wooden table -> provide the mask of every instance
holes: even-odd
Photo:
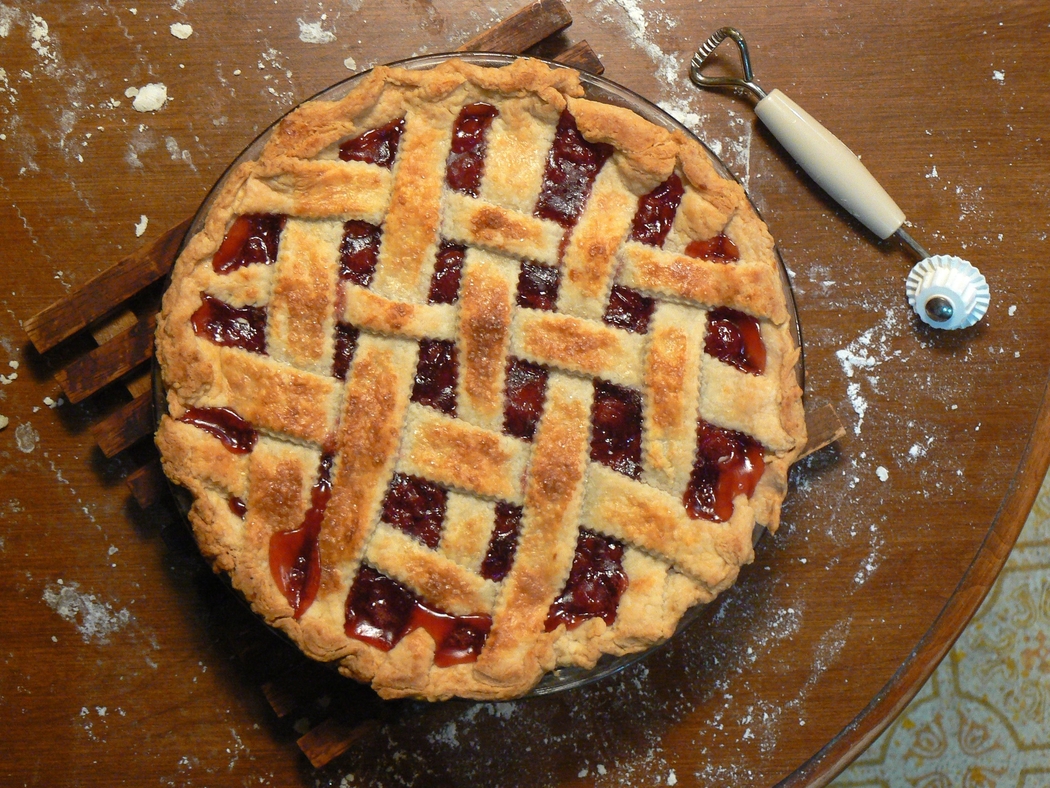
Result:
[[[1050,362],[1047,132],[1050,127],[1050,9],[1045,4],[973,2],[804,4],[677,0],[573,0],[571,38],[591,42],[611,78],[670,108],[721,154],[767,219],[792,276],[804,333],[808,406],[831,403],[846,422],[848,436],[797,466],[781,532],[760,542],[756,561],[695,626],[641,664],[605,681],[564,695],[504,704],[401,704],[338,760],[315,773],[295,746],[299,717],[277,721],[257,686],[271,652],[283,650],[211,575],[170,505],[139,511],[121,482],[130,460],[106,460],[84,428],[117,404],[112,396],[49,407],[60,396],[52,377],[74,349],[39,356],[29,347],[19,323],[190,213],[241,147],[291,106],[357,69],[408,55],[449,50],[519,5],[515,0],[257,2],[200,0],[37,4],[11,0],[0,7],[0,238],[0,412],[11,422],[0,434],[0,590],[6,602],[0,630],[0,728],[5,746],[0,783],[15,784],[345,785],[820,785],[855,757],[909,700],[964,626],[1005,560],[1048,464],[1046,387]],[[987,318],[972,331],[940,333],[922,327],[905,304],[904,280],[914,260],[894,242],[877,243],[817,190],[754,120],[749,99],[695,90],[685,74],[688,58],[709,32],[726,23],[740,27],[748,38],[759,85],[782,88],[851,145],[914,222],[913,234],[934,252],[965,255],[987,275],[994,294]],[[169,99],[158,112],[136,112],[125,90],[165,83]],[[173,22],[192,26],[188,39],[172,35]]]

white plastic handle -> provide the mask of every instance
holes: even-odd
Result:
[[[778,90],[774,90],[756,104],[756,114],[799,164],[827,193],[880,238],[884,239],[895,233],[905,221],[905,215],[850,149],[788,97]]]

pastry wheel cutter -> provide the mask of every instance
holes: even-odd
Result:
[[[730,88],[749,92],[759,99],[754,108],[757,116],[798,163],[832,198],[882,240],[895,236],[921,258],[907,277],[906,290],[909,303],[923,322],[935,328],[956,329],[972,326],[984,316],[989,305],[990,293],[986,279],[974,266],[959,257],[942,255],[933,256],[904,229],[905,215],[852,151],[780,90],[765,91],[755,83],[747,44],[742,34],[734,27],[723,27],[708,38],[693,56],[690,67],[690,78],[698,86],[708,88]],[[744,77],[706,76],[702,71],[708,58],[726,38],[732,39],[739,49]]]

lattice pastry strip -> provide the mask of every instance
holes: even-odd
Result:
[[[589,436],[588,425],[593,388],[588,382],[559,374],[552,374],[547,383],[545,410],[536,433],[524,502],[522,524],[513,568],[504,582],[486,649],[478,656],[478,670],[493,683],[513,684],[528,680],[541,666],[550,663],[550,644],[537,638],[535,633],[541,631],[549,608],[568,577],[577,537]]]
[[[584,100],[576,75],[523,59],[501,70],[453,62],[427,73],[378,68],[340,102],[305,104],[279,126],[258,160],[235,169],[178,263],[159,326],[158,349],[172,410],[157,434],[166,470],[196,496],[191,518],[203,551],[265,615],[315,658],[332,661],[388,696],[503,698],[522,694],[556,664],[591,665],[603,654],[624,654],[669,637],[683,611],[727,588],[750,557],[754,523],[776,528],[789,465],[805,439],[786,306],[770,238],[736,184],[717,176],[699,145],[624,110]]]
[[[681,496],[686,488],[696,448],[696,415],[699,411],[700,380],[703,340],[706,330],[705,313],[698,309],[670,303],[663,303],[656,307],[649,326],[649,340],[643,368],[644,413],[643,446],[643,481],[669,493]]]
[[[401,138],[389,210],[384,219],[384,232],[372,287],[378,294],[418,303],[425,299],[432,278],[441,219],[441,203],[444,181],[444,163],[448,156],[453,116],[443,109],[423,106],[406,116],[405,130]]]
[[[637,210],[638,195],[628,190],[614,161],[603,167],[596,178],[586,207],[570,234],[562,263],[562,279],[557,306],[559,312],[593,320],[600,321],[604,313],[618,264],[617,252],[631,230],[632,222]]]
[[[375,224],[381,223],[389,208],[393,186],[392,175],[388,169],[363,162],[311,161],[290,157],[276,157],[246,181],[235,210],[240,214],[274,213],[302,218],[328,218],[339,217],[362,220]]]
[[[457,416],[469,423],[499,432],[503,427],[506,375],[511,339],[511,321],[515,306],[520,265],[518,261],[470,248],[466,253],[458,298],[459,320],[456,346],[459,368],[457,395]]]

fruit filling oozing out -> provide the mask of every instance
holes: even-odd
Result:
[[[515,357],[510,357],[506,368],[504,426],[505,433],[531,442],[543,411],[548,375],[546,368]]]
[[[325,452],[320,460],[317,478],[311,490],[311,504],[299,528],[273,533],[269,545],[269,563],[272,576],[279,589],[291,606],[297,620],[309,607],[315,598],[320,585],[321,573],[319,546],[318,542],[323,518],[332,493],[331,473],[334,460],[333,452]]]
[[[572,115],[566,110],[561,113],[552,146],[549,151],[540,194],[535,210],[535,216],[553,221],[566,228],[574,226],[585,206],[598,173],[613,151],[612,145],[588,142],[579,131]]]
[[[672,227],[684,192],[683,184],[675,173],[670,178],[648,194],[639,199],[638,208],[632,224],[631,240],[661,248]]]
[[[201,293],[202,305],[191,315],[191,324],[196,334],[220,346],[240,348],[253,353],[266,354],[266,342],[265,331],[267,319],[266,308],[253,306],[235,307],[207,293]]]
[[[522,507],[500,501],[496,506],[494,527],[486,554],[482,562],[480,573],[483,578],[497,582],[504,579],[509,572],[514,560],[522,516]]]
[[[341,144],[339,150],[339,158],[344,161],[358,161],[387,168],[392,168],[406,121],[401,118],[382,127],[370,130]]]
[[[213,258],[213,270],[220,274],[226,274],[244,266],[254,264],[272,265],[276,261],[280,236],[286,220],[285,215],[273,214],[246,214],[238,217],[228,229],[223,241]]]
[[[638,479],[641,473],[642,419],[642,398],[639,392],[598,380],[594,383],[594,400],[592,412],[592,433],[590,455],[591,459],[601,463],[633,479]]]
[[[654,300],[636,291],[620,285],[614,285],[611,291],[609,301],[603,319],[605,323],[635,333],[644,334],[648,329],[649,322],[655,307]]]
[[[707,328],[704,347],[706,353],[744,372],[760,376],[764,371],[766,360],[766,351],[757,319],[737,310],[725,307],[720,307],[707,312]]]
[[[441,340],[424,340],[420,342],[417,366],[411,400],[420,404],[427,405],[449,415],[454,415],[456,410],[457,352],[454,342]]]
[[[485,138],[488,130],[498,113],[494,106],[483,103],[475,103],[462,108],[453,126],[450,151],[446,164],[446,182],[452,190],[477,197],[483,173],[486,149]]]
[[[443,522],[446,514],[448,495],[445,489],[423,478],[402,474],[395,474],[391,482],[383,502],[381,520],[416,538],[429,548],[436,549],[440,541]]]
[[[356,347],[359,336],[359,330],[353,325],[341,322],[336,324],[335,331],[332,376],[345,382]]]
[[[685,248],[685,255],[716,262],[730,263],[739,260],[739,250],[735,243],[724,233],[720,233],[712,238],[692,240]]]
[[[569,577],[563,590],[549,610],[544,629],[549,632],[564,623],[569,630],[592,618],[602,618],[608,626],[614,622],[619,601],[628,585],[628,578],[622,566],[624,546],[616,541],[583,529],[579,535]]]
[[[519,307],[553,311],[556,303],[560,278],[560,272],[558,268],[526,261],[522,263],[519,277],[516,302]]]
[[[340,248],[340,277],[363,287],[369,286],[377,264],[382,232],[380,227],[361,220],[349,220],[344,225],[344,232]]]
[[[445,241],[441,244],[436,257],[435,268],[428,296],[428,304],[452,304],[457,301],[462,269],[465,258],[466,247]]]
[[[362,641],[383,651],[388,651],[413,630],[423,627],[435,642],[435,665],[442,667],[475,661],[493,624],[489,615],[452,615],[425,603],[403,585],[367,565],[362,565],[352,585],[346,601],[345,614],[345,631],[348,636]]]
[[[247,511],[247,505],[243,499],[234,495],[230,495],[227,499],[227,504],[230,511],[242,520],[246,517]]]
[[[752,438],[742,433],[717,427],[701,420],[697,432],[697,455],[684,496],[684,505],[689,516],[695,519],[706,519],[720,522],[730,520],[734,510],[733,499],[740,494],[752,496],[764,470],[764,452],[762,446]]]
[[[179,421],[193,425],[219,439],[230,452],[237,454],[249,454],[257,442],[258,434],[251,424],[230,408],[214,407],[189,407],[179,419]]]

